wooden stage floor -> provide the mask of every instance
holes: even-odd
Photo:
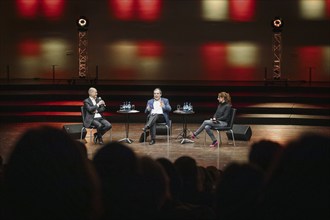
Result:
[[[173,161],[179,157],[184,155],[194,157],[200,166],[215,166],[220,169],[222,169],[231,162],[246,162],[248,158],[249,148],[252,143],[264,139],[272,140],[284,144],[306,132],[315,132],[330,136],[330,127],[320,126],[275,125],[250,125],[252,132],[252,138],[248,141],[236,141],[236,146],[235,148],[230,140],[229,143],[226,135],[223,131],[221,134],[223,142],[219,149],[209,149],[210,139],[207,135],[205,146],[204,141],[205,133],[201,133],[198,139],[193,143],[189,143],[181,144],[178,136],[182,130],[182,124],[173,124],[171,139],[168,145],[166,135],[157,136],[155,145],[149,145],[149,142],[145,143],[139,143],[138,141],[142,131],[143,123],[130,123],[129,138],[135,141],[131,144],[127,144],[139,155],[148,155],[153,158],[165,157]],[[26,129],[43,125],[51,125],[62,129],[63,126],[71,123],[49,123],[43,122],[41,123],[18,123],[0,124],[0,154],[6,163],[14,144],[19,137]],[[125,123],[113,123],[112,136],[112,140],[117,141],[125,137]],[[86,137],[87,142],[86,145],[89,158],[92,159],[95,154],[102,146],[89,143],[89,132]],[[188,124],[188,129],[194,130],[201,124]],[[110,141],[110,136],[107,132],[104,137],[105,144]]]

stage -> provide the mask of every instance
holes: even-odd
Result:
[[[231,140],[228,140],[226,134],[222,131],[221,136],[223,142],[219,149],[209,149],[210,139],[206,135],[206,143],[204,146],[205,132],[201,133],[198,139],[193,143],[189,143],[181,144],[179,135],[182,130],[182,123],[173,123],[170,142],[168,145],[166,135],[156,136],[156,144],[149,146],[149,142],[143,143],[137,142],[142,132],[143,123],[130,123],[129,138],[133,140],[133,144],[126,144],[135,151],[137,155],[148,155],[153,158],[165,157],[173,161],[179,157],[186,155],[195,158],[199,166],[213,166],[222,169],[231,162],[245,162],[248,160],[249,146],[254,142],[264,139],[272,140],[284,144],[293,139],[306,132],[315,132],[329,136],[330,134],[330,127],[322,126],[281,125],[250,125],[252,131],[252,135],[250,141],[236,140],[236,147],[234,147]],[[0,141],[1,145],[0,150],[0,154],[3,158],[5,163],[7,161],[14,144],[23,132],[27,129],[44,125],[50,125],[62,129],[64,125],[76,124],[75,123],[59,122],[29,122],[25,123],[16,123],[0,124],[0,133],[1,131]],[[112,140],[117,141],[125,137],[125,123],[113,123],[112,134]],[[94,143],[90,143],[88,132],[86,138],[86,145],[89,159],[93,159],[94,154],[103,146]],[[187,127],[190,131],[195,129],[201,124],[193,123],[189,123]],[[106,145],[110,140],[110,136],[107,132],[103,138]]]

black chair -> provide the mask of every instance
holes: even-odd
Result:
[[[159,135],[166,135],[167,137],[167,141],[169,144],[171,135],[172,122],[173,121],[169,120],[169,125],[168,125],[164,122],[156,122],[156,133],[157,137]],[[144,133],[144,140],[146,143],[147,138],[146,134],[146,130]]]
[[[234,146],[236,146],[235,141],[233,129],[233,126],[236,114],[237,109],[233,108],[231,108],[230,113],[230,120],[229,124],[225,127],[217,128],[210,128],[213,130],[217,131],[217,135],[218,135],[217,139],[219,140],[218,143],[218,149],[220,145],[220,142],[222,145],[222,142],[220,132],[223,131],[229,131],[231,133]],[[205,137],[204,146],[206,142],[206,131],[205,133]]]
[[[85,127],[84,124],[85,118],[85,114],[86,114],[84,106],[81,106],[81,114],[82,118],[83,126],[81,130],[80,140],[84,139],[83,138],[83,134],[85,130],[86,132],[89,128],[90,143],[94,142],[93,141],[93,130],[97,128],[96,127],[92,125],[89,127]],[[112,141],[112,137],[111,130],[113,129],[110,129],[110,141]]]

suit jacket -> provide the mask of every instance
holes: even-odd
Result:
[[[169,112],[171,111],[171,107],[168,99],[166,98],[162,98],[161,96],[161,102],[162,100],[164,104],[163,109],[163,114],[167,125],[171,125],[169,123]],[[151,112],[151,111],[153,108],[154,99],[149,99],[147,103],[147,106],[149,106],[152,108],[148,111],[147,107],[145,110],[145,113],[148,113],[148,116]]]
[[[96,111],[101,114],[102,118],[103,117],[103,113],[105,110],[105,106],[103,105],[98,106],[93,104],[92,100],[89,98],[88,98],[83,101],[84,103],[84,107],[85,117],[84,117],[85,119],[83,123],[85,127],[90,127],[94,118]]]

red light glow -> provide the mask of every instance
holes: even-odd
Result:
[[[112,10],[116,19],[123,20],[130,20],[134,17],[133,16],[134,0],[109,0],[110,11],[111,10]]]
[[[16,0],[16,5],[19,16],[27,18],[35,18],[37,14],[38,4],[38,0]]]
[[[309,79],[309,68],[311,68],[315,70],[315,68],[322,68],[322,63],[323,57],[322,48],[320,47],[314,46],[311,46],[307,47],[303,47],[298,49],[299,61],[298,60],[299,66],[298,68],[299,74],[302,78],[306,80]]]
[[[160,15],[161,7],[161,0],[139,0],[137,1],[138,5],[138,17],[140,20],[147,21],[153,21],[159,19]]]
[[[19,50],[19,54],[23,56],[31,57],[35,57],[40,55],[40,46],[39,42],[38,42],[34,40],[24,40],[18,44]]]
[[[144,42],[140,42],[137,44],[138,50],[138,56],[141,57],[155,57],[153,58],[161,57],[163,52],[163,47],[161,44],[161,43],[153,41],[142,41]]]
[[[256,5],[255,0],[230,0],[229,5],[230,3],[230,17],[233,21],[248,22],[253,20],[255,15],[255,9]]]
[[[225,71],[226,67],[226,61],[225,59],[227,55],[226,46],[225,44],[219,43],[208,43],[210,44],[206,44],[201,47],[201,52],[204,71],[207,78],[207,79],[211,80],[213,79],[217,79],[221,73]]]
[[[65,4],[64,0],[42,0],[41,2],[42,10],[45,16],[46,17],[50,19],[54,19],[56,20],[60,18],[63,14]]]
[[[37,17],[38,16],[44,16],[49,19],[53,20],[57,20],[62,16],[64,12],[65,0],[16,0],[16,6],[19,16],[26,18],[32,19]]]
[[[327,18],[330,18],[330,0],[326,0],[326,14]]]
[[[159,19],[160,15],[161,7],[162,0],[109,0],[109,6],[115,18],[119,20],[131,20],[135,19],[145,21],[153,21]]]

